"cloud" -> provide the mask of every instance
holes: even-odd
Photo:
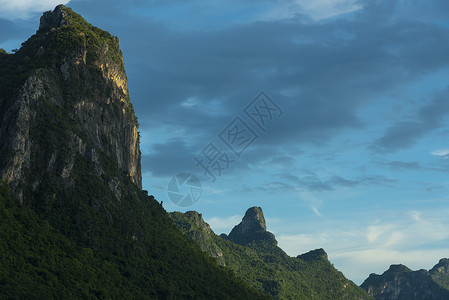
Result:
[[[237,168],[248,167],[253,153],[264,152],[266,147],[287,149],[293,145],[327,145],[342,133],[358,132],[368,126],[360,116],[359,110],[390,91],[412,83],[426,74],[449,66],[449,39],[446,28],[430,22],[431,18],[414,20],[411,12],[408,18],[387,20],[405,7],[385,4],[381,1],[331,1],[317,1],[311,6],[303,1],[262,1],[251,10],[258,11],[242,23],[241,16],[247,17],[247,2],[234,6],[219,1],[204,6],[204,1],[195,1],[191,4],[181,5],[179,1],[157,2],[131,1],[132,5],[75,0],[70,3],[90,19],[96,12],[96,25],[110,31],[121,38],[132,98],[141,126],[142,135],[171,126],[184,128],[188,135],[178,137],[191,145],[195,152],[200,150],[212,139],[236,116],[242,116],[244,108],[260,90],[266,90],[285,112],[254,145]],[[395,143],[400,147],[407,147],[413,144],[414,136],[426,134],[419,124],[412,123],[395,126],[375,143],[379,149],[390,149]],[[320,18],[343,12],[354,11],[349,18],[331,18],[323,22],[305,21],[299,17],[260,18],[270,12],[274,12],[279,5],[286,7],[295,6],[298,13],[318,13]],[[171,25],[177,17],[182,24],[184,18],[197,19],[199,15],[208,24],[182,30]],[[234,9],[242,8],[239,20],[227,16]],[[148,17],[150,11],[161,12],[160,17]],[[205,10],[214,12],[217,17],[208,19]],[[176,156],[170,160],[175,165]],[[190,9],[202,6],[198,11]],[[278,160],[268,165],[279,164]],[[214,22],[223,24],[215,27]],[[165,141],[153,140],[158,144]]]
[[[23,20],[16,20],[12,21],[7,19],[3,19],[0,15],[0,48],[3,48],[10,53],[12,49],[16,49],[20,48],[21,43],[28,39],[31,35],[35,33],[36,27],[39,21],[35,19]]]
[[[442,173],[448,173],[446,158],[449,156],[444,155],[445,151],[444,149],[442,150],[437,150],[432,152],[431,154],[437,157],[438,161],[436,162],[431,162],[405,161],[389,161],[377,163],[381,166],[385,167],[391,170],[398,171],[415,171],[421,174],[425,171],[437,172]]]
[[[4,42],[12,38],[14,38],[19,34],[21,33],[20,27],[14,22],[4,19],[0,19],[0,42]]]
[[[377,243],[381,247],[389,247],[397,245],[403,242],[405,234],[400,231],[394,229],[393,225],[376,225],[372,226],[368,226],[366,236],[367,241],[370,243]]]
[[[325,229],[321,228],[316,232],[291,235],[281,235],[277,237],[280,247],[290,255],[295,256],[302,252],[306,252],[313,249],[320,248],[326,249],[331,262],[350,279],[356,281],[359,285],[371,272],[382,273],[392,264],[402,263],[413,269],[430,268],[437,263],[440,258],[446,257],[449,250],[447,243],[449,238],[447,214],[430,210],[425,212],[413,210],[405,213],[405,218],[390,221],[388,218],[378,219],[372,222],[365,220],[364,225],[346,223],[346,228],[338,228],[330,227]]]
[[[315,235],[304,234],[290,235],[282,234],[276,237],[281,248],[287,253],[291,256],[296,256],[307,252],[312,250],[325,247],[329,240],[328,234],[324,233],[320,233]]]
[[[67,4],[70,0],[60,1],[62,0],[40,0],[36,1],[30,0],[16,0],[12,1],[8,0],[0,0],[0,18],[11,19],[25,19],[29,18],[33,14],[38,13],[42,13],[43,11],[52,10],[59,4]]]
[[[260,89],[267,89],[287,113],[260,139],[259,144],[288,143],[292,141],[319,144],[327,143],[333,134],[342,130],[360,128],[364,125],[357,115],[357,107],[370,101],[369,95],[379,93],[378,85],[387,90],[419,76],[418,70],[438,68],[425,58],[418,67],[414,59],[404,61],[396,58],[417,55],[411,51],[432,48],[425,44],[417,44],[413,36],[433,35],[431,31],[440,29],[427,27],[427,31],[416,26],[407,29],[412,32],[399,35],[407,25],[397,24],[371,32],[363,32],[368,25],[354,23],[350,27],[345,23],[335,21],[328,25],[313,25],[273,23],[260,23],[230,28],[211,33],[185,33],[181,35],[166,30],[159,33],[157,28],[152,28],[146,33],[142,32],[143,36],[149,35],[148,41],[152,41],[153,45],[133,47],[137,49],[148,48],[152,66],[147,70],[143,65],[141,72],[154,75],[140,77],[139,83],[141,87],[153,86],[151,90],[141,92],[136,105],[141,113],[153,115],[152,127],[176,121],[194,131],[207,129],[209,133],[217,132],[235,116],[241,113],[243,108]],[[394,143],[399,147],[407,147],[413,143],[412,137],[425,134],[420,123],[411,121],[396,124],[378,143],[384,147]],[[214,105],[227,114],[219,119],[206,115]],[[356,38],[349,40],[336,36],[335,26]],[[195,109],[188,110],[180,105],[191,99],[196,99]],[[440,48],[440,38],[436,37],[429,42]],[[297,45],[293,42],[298,39],[308,41],[307,45]],[[282,91],[296,89],[297,93],[287,95]],[[428,56],[444,57],[438,52]],[[175,90],[171,82],[180,82]],[[447,59],[442,59],[440,64],[447,65]],[[135,58],[145,62],[136,53]],[[364,39],[367,34],[373,41]],[[165,99],[156,102],[150,99]],[[397,49],[390,53],[388,49]],[[355,30],[358,25],[361,29]]]
[[[312,210],[317,216],[322,217],[322,214],[319,212],[317,207],[315,206],[310,207],[312,208]]]
[[[223,232],[228,234],[232,229],[235,226],[241,222],[243,216],[239,215],[232,215],[234,216],[226,217],[213,217],[206,220],[206,221],[211,227],[216,234],[218,234],[223,233]]]
[[[302,177],[287,173],[281,173],[274,176],[289,181],[293,183],[289,183],[277,181],[269,182],[259,189],[275,193],[281,191],[298,191],[319,192],[332,191],[341,188],[356,188],[362,186],[374,185],[390,186],[396,182],[396,180],[387,177],[383,175],[370,175],[358,176],[353,179],[347,179],[337,175],[333,175],[325,179],[322,179],[317,175],[313,173]]]
[[[309,15],[312,19],[316,20],[320,20],[329,18],[337,16],[343,14],[353,12],[362,8],[362,6],[358,0],[324,0],[314,1],[300,0],[296,0],[292,6],[296,6],[296,9],[290,10],[291,16],[298,13],[305,14]]]
[[[152,175],[157,177],[164,176],[173,176],[180,172],[192,172],[194,168],[194,161],[192,153],[187,144],[183,141],[179,139],[175,139],[162,144],[153,144],[150,154],[142,154],[142,172],[151,172]]]
[[[443,247],[438,249],[418,250],[405,249],[401,251],[382,248],[376,249],[375,248],[366,250],[350,251],[330,257],[336,267],[345,274],[346,277],[352,280],[357,284],[361,284],[366,279],[367,279],[370,273],[382,274],[384,272],[393,264],[404,264],[413,270],[426,269],[428,270],[438,263],[439,259],[446,257],[449,249]]]
[[[372,243],[377,241],[382,233],[386,230],[387,230],[391,229],[385,226],[381,227],[382,226],[369,226],[367,229],[366,240],[367,238],[368,242]]]
[[[449,153],[449,149],[437,149],[439,150],[432,151],[431,154],[437,156],[447,156]]]
[[[394,170],[419,170],[423,169],[420,162],[414,161],[410,162],[398,161],[390,161],[383,164]]]
[[[399,121],[388,128],[383,136],[374,142],[373,149],[377,151],[396,151],[413,146],[420,138],[440,127],[444,117],[449,116],[449,103],[447,100],[449,96],[449,87],[434,96],[434,99],[418,108],[416,113],[413,115],[412,120],[404,121]]]
[[[303,21],[308,22],[314,22],[323,20],[338,16],[339,15],[356,11],[362,8],[362,6],[358,0],[320,0],[316,1],[298,0],[291,0],[287,1],[278,2],[280,1],[273,2],[275,5],[264,11],[259,14],[258,21],[267,20],[280,20],[291,19],[300,16]]]
[[[309,191],[302,188],[297,188],[296,190],[301,200],[307,204],[314,213],[316,215],[319,217],[322,217],[322,214],[319,212],[318,207],[322,204],[322,200],[317,196]]]

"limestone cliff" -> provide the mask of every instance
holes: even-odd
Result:
[[[0,167],[0,179],[8,182],[19,199],[23,199],[24,193],[31,195],[45,191],[50,200],[53,196],[45,186],[71,187],[75,183],[73,170],[78,156],[86,158],[91,162],[98,176],[105,180],[118,198],[120,198],[120,190],[117,178],[108,175],[108,167],[105,163],[105,158],[112,160],[125,172],[129,175],[134,183],[141,187],[141,173],[138,125],[129,96],[123,59],[118,38],[91,25],[67,7],[60,5],[53,11],[46,12],[41,18],[39,29],[14,55],[1,54],[0,59],[2,85],[0,93],[0,153],[2,157]]]

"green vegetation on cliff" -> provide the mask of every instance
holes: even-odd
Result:
[[[414,271],[403,265],[391,265],[389,269],[380,275],[372,274],[362,283],[361,287],[376,299],[381,300],[385,299],[402,300],[418,300],[423,299],[444,300],[449,299],[449,290],[446,285],[449,280],[448,263],[448,259],[443,259],[430,271],[423,270]]]
[[[342,273],[335,269],[328,260],[324,250],[319,249],[297,257],[290,257],[273,242],[272,233],[265,235],[265,240],[261,240],[261,228],[265,228],[265,222],[260,210],[258,220],[252,223],[249,219],[242,227],[243,222],[236,226],[236,228],[250,228],[244,234],[245,239],[248,243],[240,245],[230,241],[225,236],[221,237],[216,235],[203,220],[197,212],[188,212],[184,214],[179,212],[169,213],[175,223],[187,236],[193,240],[206,252],[258,290],[271,296],[275,299],[371,299],[364,291],[352,282],[346,279]],[[249,241],[252,233],[257,233],[253,242]],[[251,233],[251,229],[256,230]]]
[[[0,283],[1,297],[12,298],[71,298],[172,299],[188,298],[193,299],[262,299],[242,281],[199,250],[195,244],[184,237],[154,198],[141,191],[123,175],[123,180],[127,182],[128,193],[118,202],[105,184],[91,173],[89,163],[79,160],[76,188],[59,195],[49,205],[42,199],[34,203],[34,208],[22,205],[9,192],[7,185],[2,182],[0,192]]]

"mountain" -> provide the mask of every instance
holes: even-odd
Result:
[[[391,265],[390,268],[381,275],[372,274],[365,280],[361,286],[365,290],[376,299],[386,300],[387,299],[395,300],[408,299],[406,300],[421,299],[431,299],[438,300],[449,299],[449,259],[441,259],[439,263],[433,267],[430,271],[422,270],[414,271],[403,265]]]
[[[57,6],[54,12],[47,12],[42,16],[40,25],[36,35],[32,36],[15,55],[3,55],[2,64],[2,129],[0,133],[0,152],[8,156],[2,160],[1,171],[1,178],[10,184],[15,194],[21,199],[24,192],[31,196],[40,190],[45,190],[45,184],[61,186],[68,188],[73,186],[73,170],[77,153],[95,165],[97,174],[101,176],[106,172],[100,162],[104,155],[113,160],[119,168],[127,173],[135,184],[141,187],[141,176],[138,125],[129,96],[122,54],[120,50],[118,38],[90,25],[77,15],[62,6]],[[112,178],[108,184],[116,186],[117,182]]]
[[[429,272],[429,273],[433,280],[437,283],[442,287],[449,290],[449,259],[445,258],[441,259],[440,259],[439,263],[434,266]]]
[[[188,237],[197,243],[203,251],[218,261],[220,265],[225,266],[250,284],[259,291],[269,295],[275,299],[371,299],[362,289],[344,277],[342,273],[335,269],[328,260],[327,255],[323,249],[314,250],[296,257],[290,257],[281,249],[277,246],[277,242],[274,235],[267,231],[265,219],[261,207],[252,207],[247,210],[240,224],[236,225],[229,234],[216,235],[198,212],[190,211],[185,213],[177,212],[169,213],[175,223],[184,233]]]
[[[0,50],[0,298],[13,299],[96,298],[111,299],[261,299],[266,298],[204,253],[175,226],[160,203],[141,189],[141,174],[138,124],[129,95],[125,70],[119,39],[85,21],[82,17],[62,4],[42,16],[39,28],[13,55]]]
[[[259,241],[265,241],[270,244],[277,246],[277,242],[273,234],[266,230],[266,223],[261,207],[252,207],[246,211],[241,223],[234,227],[227,237],[224,233],[221,237],[240,245],[246,245],[252,242]]]

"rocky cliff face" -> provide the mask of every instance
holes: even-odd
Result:
[[[105,180],[119,199],[118,179],[108,175],[108,166],[104,162],[105,158],[112,160],[125,172],[129,175],[134,183],[141,187],[141,173],[138,125],[129,96],[126,76],[118,38],[92,26],[70,9],[61,5],[43,15],[37,33],[28,40],[15,55],[1,55],[0,63],[3,68],[0,77],[9,79],[9,86],[3,88],[0,94],[0,154],[3,158],[0,167],[0,179],[9,183],[18,199],[22,199],[25,193],[31,196],[44,190],[50,200],[54,196],[43,187],[49,186],[70,187],[75,183],[73,170],[79,156],[86,158],[91,162],[98,176]]]
[[[187,211],[186,213],[174,212],[170,213],[170,215],[174,221],[177,226],[182,229],[186,236],[195,242],[203,251],[207,253],[212,257],[216,259],[221,266],[226,266],[222,251],[215,242],[215,234],[211,229],[208,223],[205,222],[201,214],[195,211]]]
[[[432,274],[440,273],[442,274],[449,275],[449,259],[445,258],[441,259],[440,259],[439,263],[434,266],[429,272]]]
[[[53,10],[55,11],[48,11],[43,14],[40,20],[39,31],[44,32],[49,31],[54,28],[59,28],[63,26],[64,25],[69,25],[70,23],[70,17],[66,11],[66,10],[63,5],[59,5]]]
[[[434,266],[429,272],[429,273],[434,281],[444,288],[448,289],[449,291],[449,259],[445,258],[441,259],[440,259],[439,263]]]
[[[407,267],[403,265],[391,265],[390,268],[381,275],[371,274],[364,282],[361,286],[363,288],[367,291],[369,295],[374,297],[376,300],[380,299],[385,300],[394,300],[433,299],[449,299],[449,290],[445,288],[436,282],[431,274],[439,273],[447,275],[445,262],[442,263],[434,267],[430,273],[425,270],[412,271]],[[445,277],[440,277],[443,281]],[[445,279],[448,280],[447,276]]]
[[[266,224],[264,216],[261,207],[251,207],[246,211],[245,215],[242,220],[242,222],[234,227],[228,236],[222,234],[222,237],[227,239],[233,242],[238,244],[245,245],[254,241],[259,241],[264,240],[275,246],[278,244],[273,234],[267,231],[266,230]]]

